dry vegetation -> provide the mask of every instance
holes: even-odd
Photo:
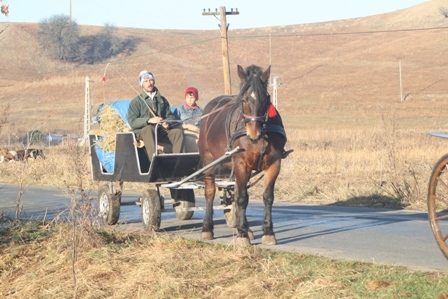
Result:
[[[88,233],[80,226],[74,228],[70,225],[35,223],[24,223],[19,227],[3,228],[0,232],[0,249],[2,253],[0,261],[0,297],[5,298],[214,298],[409,298],[447,298],[448,281],[445,274],[414,272],[402,268],[349,262],[340,262],[303,255],[263,250],[257,247],[243,248],[190,241],[181,238],[128,233],[119,230],[106,232]]]
[[[334,22],[241,30],[229,30],[229,48],[231,68],[235,70],[237,63],[246,66],[253,63],[265,67],[271,62],[274,75],[279,75],[278,101],[289,139],[288,147],[296,150],[284,163],[282,173],[277,186],[277,200],[344,204],[421,209],[425,206],[427,183],[432,165],[445,153],[444,140],[427,136],[425,132],[448,130],[445,109],[448,103],[446,88],[447,45],[445,39],[445,18],[438,9],[448,5],[447,1],[438,0],[425,3],[402,11],[378,16]],[[108,61],[106,82],[100,80],[106,70],[106,65],[74,65],[57,63],[45,57],[35,41],[35,25],[0,23],[4,30],[0,36],[2,47],[0,55],[5,70],[0,77],[0,103],[4,109],[9,106],[8,119],[0,133],[0,143],[14,142],[28,130],[37,129],[43,132],[81,134],[83,122],[85,77],[91,78],[92,115],[100,103],[134,97],[139,88],[136,77],[141,68],[150,68],[155,74],[158,86],[173,105],[180,105],[184,88],[193,85],[199,88],[201,105],[223,92],[220,32],[119,28],[116,32],[124,37],[131,36],[140,42],[135,52]],[[70,173],[64,166],[63,149],[49,148],[49,160],[31,167],[42,168],[31,171],[27,184],[60,184],[54,180],[61,177],[71,182]],[[1,165],[2,181],[15,182],[15,165]],[[402,64],[403,101],[400,100],[399,65],[400,59]],[[81,27],[85,34],[101,29],[96,27]],[[61,167],[47,174],[40,170]],[[233,80],[232,91],[237,91],[238,82]],[[85,182],[90,177],[86,169]]]
[[[285,161],[276,187],[276,200],[318,204],[334,204],[425,210],[427,186],[432,166],[445,151],[448,141],[427,135],[427,131],[448,131],[446,107],[448,103],[446,67],[448,63],[445,17],[438,12],[441,6],[448,6],[446,0],[433,0],[409,9],[379,16],[335,22],[229,31],[229,51],[232,70],[238,65],[256,64],[266,68],[271,60],[273,72],[280,75],[279,106],[288,134],[288,147],[296,150]],[[448,298],[445,274],[412,273],[398,268],[349,263],[342,263],[295,254],[276,253],[253,248],[245,249],[198,243],[185,240],[135,235],[124,232],[95,230],[79,219],[73,221],[73,226],[47,224],[0,227],[0,297],[85,298],[313,298]],[[136,52],[110,60],[106,82],[101,81],[106,65],[73,65],[54,62],[44,56],[35,39],[35,25],[0,23],[0,34],[2,70],[0,77],[0,112],[7,111],[0,120],[0,145],[15,149],[24,147],[15,141],[29,130],[38,129],[43,132],[80,134],[83,130],[84,84],[86,76],[91,79],[92,114],[100,103],[134,97],[138,89],[137,76],[140,70],[148,68],[155,73],[157,85],[173,105],[180,105],[184,88],[193,84],[200,90],[200,105],[223,92],[220,32],[119,28],[118,33],[125,37],[132,36],[140,41]],[[70,143],[44,149],[47,160],[31,160],[27,163],[0,163],[0,180],[7,183],[57,186],[69,190],[93,190],[99,185],[91,180],[88,152],[84,148]],[[402,61],[403,102],[400,98],[398,64]],[[125,188],[136,191],[146,189],[143,184],[125,184]],[[260,185],[251,188],[252,197],[258,198]],[[100,29],[95,27],[82,27],[84,33]],[[238,82],[232,81],[232,91],[237,91]],[[72,210],[84,208],[73,203]],[[235,272],[244,282],[235,280]]]

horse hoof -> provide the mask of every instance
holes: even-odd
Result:
[[[206,241],[213,240],[214,238],[214,236],[213,232],[201,232],[201,241]]]
[[[249,238],[243,237],[237,237],[235,243],[237,246],[246,247],[251,246],[251,243]]]
[[[277,244],[276,239],[274,235],[264,235],[262,238],[262,244],[265,245],[275,245]]]
[[[248,232],[248,236],[251,241],[255,239],[254,233],[249,229]]]

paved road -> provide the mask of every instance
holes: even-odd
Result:
[[[408,267],[412,269],[448,272],[448,263],[435,242],[426,214],[422,212],[327,206],[315,206],[276,202],[273,211],[274,224],[278,245],[269,248],[346,260],[351,260]],[[45,217],[49,219],[59,215],[67,208],[69,200],[63,189],[28,186],[23,196],[23,218],[40,219]],[[171,234],[195,239],[199,238],[204,211],[195,211],[193,218],[187,221],[178,221],[173,212],[163,213],[161,229]],[[143,231],[139,206],[122,206],[119,223],[121,228],[131,231]],[[261,227],[263,211],[263,203],[258,200],[252,200],[249,205],[248,220],[256,238],[252,243],[257,246],[261,246]],[[18,186],[0,184],[0,211],[14,216],[14,209],[18,191]],[[235,230],[226,225],[221,210],[216,210],[215,215],[215,242],[230,244],[234,241]],[[135,192],[124,192],[121,202],[134,202],[140,194]],[[197,206],[203,206],[203,198],[197,198]]]

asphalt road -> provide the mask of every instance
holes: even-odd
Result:
[[[378,209],[329,206],[318,206],[276,202],[273,209],[273,219],[278,245],[265,248],[310,254],[337,259],[358,261],[407,267],[414,270],[448,272],[448,263],[435,242],[426,213],[402,210],[397,211]],[[55,217],[66,218],[70,199],[65,190],[45,187],[27,186],[22,197],[23,211],[20,218],[35,219],[51,219]],[[178,221],[173,212],[162,213],[161,229],[170,234],[195,239],[199,239],[204,211],[195,211],[192,220]],[[131,231],[143,231],[139,205],[122,205],[118,227]],[[249,224],[255,235],[252,245],[264,247],[261,243],[261,227],[263,211],[263,203],[259,200],[251,200],[247,213]],[[0,184],[0,212],[13,218],[19,189],[16,185]],[[234,243],[235,229],[227,227],[221,210],[215,210],[215,242],[230,244]],[[132,192],[124,192],[122,202],[134,203],[141,193]],[[196,198],[196,207],[204,207],[203,198]],[[92,200],[96,200],[95,193]]]

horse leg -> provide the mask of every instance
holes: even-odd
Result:
[[[213,175],[207,175],[204,181],[205,185],[205,189],[206,209],[205,216],[203,221],[203,225],[201,235],[201,240],[205,241],[206,240],[212,240],[214,237],[213,228],[213,201],[215,196],[216,188],[215,183],[215,179]]]
[[[236,194],[237,198],[236,197],[239,212],[237,216],[238,218],[237,237],[236,241],[238,245],[248,246],[251,245],[249,234],[251,233],[249,229],[246,214],[249,198],[247,190],[247,181],[241,180],[236,179],[237,184],[236,185],[237,190]],[[245,181],[242,184],[241,181]],[[252,235],[253,237],[253,232]]]
[[[274,200],[274,188],[276,180],[280,171],[280,162],[272,165],[265,173],[265,183],[266,187],[263,196],[263,201],[265,206],[264,213],[264,219],[262,227],[263,231],[262,244],[265,245],[275,245],[277,244],[273,228],[272,215],[272,208]]]

